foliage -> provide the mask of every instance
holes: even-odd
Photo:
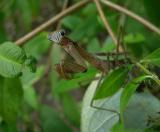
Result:
[[[127,58],[123,55],[118,57],[114,56],[97,56],[98,58],[109,61],[112,65],[107,74],[103,76],[99,83],[100,71],[88,64],[87,72],[73,74],[73,79],[69,80],[61,79],[55,71],[55,64],[60,63],[62,57],[73,60],[62,51],[60,46],[50,42],[47,38],[48,32],[44,30],[30,40],[26,42],[20,47],[15,42],[17,38],[27,33],[37,25],[41,19],[48,20],[49,14],[54,14],[62,9],[63,1],[59,1],[23,0],[9,0],[11,1],[1,0],[0,5],[0,96],[0,131],[4,132],[13,131],[45,131],[43,132],[62,131],[69,132],[74,131],[91,132],[96,131],[115,132],[119,131],[126,132],[155,132],[160,130],[160,126],[159,122],[160,118],[159,112],[160,108],[159,96],[160,88],[160,82],[159,78],[160,70],[160,36],[150,31],[140,23],[118,12],[114,12],[107,7],[103,5],[104,12],[109,22],[114,33],[118,36],[119,32],[119,28],[122,24],[125,30],[123,38],[123,46],[127,52]],[[69,38],[79,43],[85,50],[94,54],[99,53],[103,53],[110,54],[115,51],[116,47],[112,39],[108,34],[94,3],[90,3],[71,14],[69,14],[60,20],[61,27],[66,29]],[[160,2],[153,0],[133,1],[127,0],[123,1],[117,0],[110,1],[121,5],[149,20],[157,26],[159,26],[159,20],[160,16],[159,11]],[[81,0],[71,0],[70,5]],[[100,107],[96,109],[91,106],[91,102],[97,107]],[[118,61],[123,63],[117,66]],[[113,110],[118,112],[119,114],[112,112]],[[53,28],[48,29],[53,31]]]

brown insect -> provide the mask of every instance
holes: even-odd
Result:
[[[67,37],[66,38],[65,32],[64,30],[60,30],[49,34],[48,37],[48,39],[54,42],[59,44],[75,61],[69,62],[71,61],[65,60],[63,60],[60,64],[56,64],[56,69],[59,74],[62,78],[69,79],[71,78],[70,74],[75,73],[82,72],[86,72],[87,70],[87,68],[86,61],[96,68],[100,70],[103,73],[107,73],[109,68],[108,61],[104,60],[102,60],[98,58],[90,53],[89,53],[84,49],[78,45],[78,44]]]

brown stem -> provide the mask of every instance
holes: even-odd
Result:
[[[105,27],[112,38],[114,43],[117,44],[117,39],[114,33],[111,28],[109,23],[106,17],[105,16],[101,6],[98,0],[94,0],[95,3],[100,16],[103,22]]]
[[[40,32],[47,28],[51,25],[59,20],[70,13],[82,7],[84,7],[84,5],[85,5],[90,1],[88,0],[83,0],[79,2],[63,11],[47,21],[39,26],[35,29],[21,38],[16,41],[15,43],[18,45],[22,45],[26,42],[31,39]]]

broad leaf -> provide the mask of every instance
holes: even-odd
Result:
[[[155,65],[160,66],[160,48],[156,50],[147,56],[142,60],[141,61],[141,62],[150,63]]]
[[[0,46],[0,75],[4,76],[5,77],[14,77],[19,75],[20,73],[21,75],[22,66],[26,58],[26,55],[23,49],[22,49],[13,43],[9,42],[6,42],[1,45]]]
[[[120,103],[120,109],[121,113],[124,111],[131,97],[134,93],[138,86],[140,85],[141,81],[142,81],[148,78],[153,78],[150,76],[143,76],[136,78],[129,83],[125,86],[121,96]]]
[[[118,122],[119,118],[117,114],[109,111],[96,109],[91,107],[91,102],[94,96],[94,93],[96,90],[97,85],[98,81],[96,80],[91,83],[86,92],[83,99],[82,109],[81,120],[81,131],[84,132],[110,132],[110,128],[112,128],[114,124]],[[122,91],[121,90],[111,97],[94,101],[94,106],[101,107],[101,108],[105,108],[117,111],[118,113],[119,109],[119,104],[120,96]]]
[[[121,67],[117,69],[112,72],[106,77],[101,85],[98,89],[95,95],[94,99],[98,99],[103,98],[110,96],[111,96],[117,92],[121,87],[125,80],[127,76],[129,69],[125,67]]]
[[[150,93],[146,91],[142,93],[137,93],[132,96],[130,101],[129,102],[128,106],[127,106],[123,115],[125,127],[126,128],[133,130],[136,130],[141,129],[141,131],[139,132],[143,132],[144,129],[148,128],[147,123],[148,125],[149,120],[149,116],[153,117],[158,111],[159,113],[160,107],[160,101]]]
[[[133,95],[124,113],[124,122],[125,130],[123,131],[123,127],[119,125],[119,129],[117,128],[118,130],[122,128],[122,132],[133,132],[132,130],[136,130],[134,132],[141,132],[148,127],[147,124],[148,120],[148,116],[152,116],[152,114],[154,114],[159,111],[160,108],[160,104],[158,99],[151,94],[147,92],[143,92],[145,93],[137,93]],[[90,105],[95,91],[96,90],[97,82],[93,81],[89,87],[88,88],[83,99],[82,112],[81,119],[81,128],[82,132],[111,132],[111,128],[117,123],[118,123],[118,115],[114,113],[107,111],[94,108],[93,109]],[[111,97],[94,101],[94,106],[115,110],[119,112],[120,100],[122,89],[119,91]],[[117,131],[115,130],[115,132],[119,132]]]
[[[20,107],[23,94],[22,87],[20,82],[19,79],[14,79],[16,78],[11,79],[7,79],[7,78],[0,77],[0,115],[3,119],[4,120],[8,122],[13,121],[15,121],[18,112]]]

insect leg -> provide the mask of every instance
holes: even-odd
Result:
[[[116,113],[118,116],[120,120],[120,113],[115,110],[101,107],[97,106],[94,105],[94,99],[92,98],[91,102],[90,102],[90,107],[94,108],[99,110],[105,110],[105,111],[109,111],[110,112]],[[102,73],[97,85],[97,83],[96,90],[95,90],[94,95],[95,95],[96,91],[97,91],[97,89],[100,85],[103,78],[104,77],[104,74]],[[94,97],[94,96],[93,96]]]

